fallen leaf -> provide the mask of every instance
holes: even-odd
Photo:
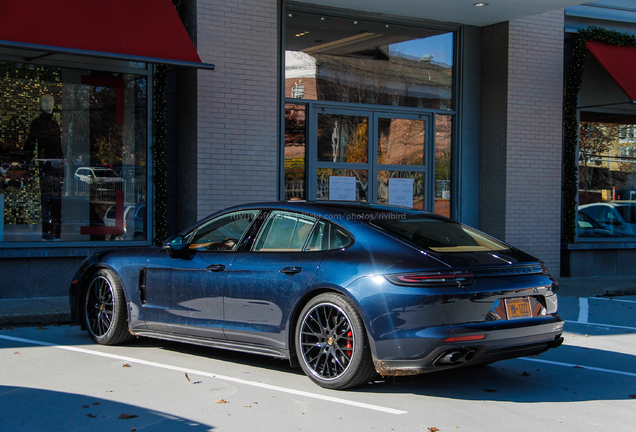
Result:
[[[185,376],[189,383],[191,381],[190,378],[189,378],[187,373],[185,373]]]
[[[629,398],[636,399],[636,394],[632,394],[628,396],[631,397]]]
[[[101,404],[101,402],[94,402],[93,405],[96,406]]]
[[[431,432],[439,432],[439,429],[435,427],[430,427],[427,429]]]
[[[130,364],[124,364],[123,367],[131,367]]]
[[[526,371],[525,371],[520,375],[525,376],[531,376],[529,375],[531,374]]]
[[[572,368],[581,368],[581,369],[584,367],[580,366],[577,365]]]
[[[83,405],[82,408],[89,408],[89,405]]]
[[[113,392],[113,390],[107,390],[104,392],[108,393]]]
[[[485,389],[486,392],[493,393],[497,392],[497,390],[493,389]]]
[[[136,428],[134,427],[132,427],[131,432],[135,432],[136,430]]]
[[[92,418],[96,418],[97,416],[98,415],[94,415],[90,413],[86,415],[87,417]]]
[[[138,415],[123,413],[117,418],[122,419],[126,419],[137,418],[138,416]]]
[[[15,354],[20,354],[20,353],[16,351],[16,352],[13,353]]]
[[[49,328],[42,326],[38,327],[37,326],[37,330],[46,330]]]
[[[258,404],[258,402],[253,402],[253,404]]]
[[[586,334],[583,336],[586,338],[589,336]]]
[[[220,399],[216,401],[218,405],[219,404],[225,404],[230,402],[224,399]]]
[[[246,405],[243,407],[250,408],[251,408],[251,405]]]

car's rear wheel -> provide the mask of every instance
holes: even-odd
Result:
[[[118,279],[111,271],[103,269],[94,274],[84,296],[84,321],[90,336],[95,343],[107,345],[121,344],[131,340],[133,337],[128,330],[128,323],[125,299],[121,285]]]
[[[310,300],[301,312],[296,326],[295,341],[297,355],[302,368],[306,375],[321,387],[332,389],[345,389],[369,382],[376,374],[373,364],[366,333],[362,319],[350,300],[340,294],[326,293],[317,296]]]

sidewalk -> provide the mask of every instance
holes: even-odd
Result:
[[[56,297],[37,298],[27,299],[6,299],[0,300],[0,327],[15,326],[46,325],[64,324],[70,322],[70,310],[68,296]],[[611,277],[591,277],[579,278],[571,277],[558,279],[559,289],[558,294],[563,297],[586,297],[632,295],[636,294],[636,276],[615,276]]]

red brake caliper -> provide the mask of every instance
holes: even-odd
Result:
[[[346,345],[347,351],[346,349],[346,353],[350,358],[352,355],[352,348],[353,348],[351,340],[348,340]],[[352,336],[352,331],[349,331],[346,336],[349,338],[353,337]]]

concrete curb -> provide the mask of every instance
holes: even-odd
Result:
[[[0,326],[4,327],[9,326],[25,326],[46,325],[65,324],[71,322],[69,299],[66,295],[59,297],[53,297],[22,299],[8,299],[0,300]]]

